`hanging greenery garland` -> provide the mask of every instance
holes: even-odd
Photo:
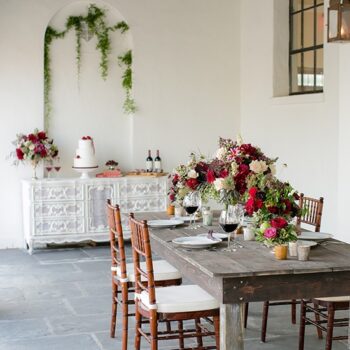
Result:
[[[106,14],[104,9],[99,8],[92,3],[88,8],[88,12],[86,16],[71,16],[67,19],[64,31],[58,31],[50,26],[46,28],[44,47],[44,105],[45,125],[48,129],[49,119],[52,111],[51,100],[52,77],[51,72],[51,60],[50,51],[51,45],[54,39],[62,39],[70,30],[74,29],[76,37],[76,59],[78,75],[79,80],[81,65],[81,41],[84,29],[89,38],[96,36],[97,40],[96,49],[100,51],[100,71],[101,77],[105,80],[108,75],[108,66],[109,62],[108,57],[111,51],[110,33],[119,30],[123,34],[129,30],[129,26],[126,22],[122,21],[113,26],[108,26],[105,21],[106,19]],[[126,93],[126,96],[123,107],[126,114],[130,114],[136,111],[135,100],[131,97],[132,83],[132,51],[128,50],[123,56],[119,56],[119,64],[124,66],[125,70],[122,77],[122,85]]]

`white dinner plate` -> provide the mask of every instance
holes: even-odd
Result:
[[[190,237],[180,237],[173,240],[172,242],[178,245],[186,248],[197,249],[205,248],[210,247],[214,245],[218,244],[223,241],[222,240],[217,238],[213,239],[211,239],[204,237],[197,236],[194,236]]]
[[[227,240],[228,238],[228,234],[226,233],[213,233],[213,237],[216,238],[223,240]],[[208,237],[208,234],[206,233],[202,233],[204,234],[199,234],[198,237]]]
[[[313,232],[305,231],[301,231],[301,233],[298,237],[298,239],[303,240],[320,240],[332,238],[332,235],[327,233],[319,232]]]
[[[175,216],[174,219],[176,220],[180,220],[184,222],[190,222],[192,218],[191,216],[178,216],[180,217]]]
[[[308,240],[299,240],[297,241],[298,245],[304,246],[308,246],[312,247],[317,245],[318,243],[314,241]]]
[[[183,224],[184,222],[183,220],[171,219],[167,220],[150,220],[147,222],[149,227],[156,228],[164,228],[177,226]]]

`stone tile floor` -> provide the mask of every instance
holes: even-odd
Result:
[[[0,250],[0,350],[117,350],[122,348],[118,338],[110,340],[109,333],[111,294],[109,248],[105,246],[87,247],[78,248],[41,250],[31,256],[21,250]],[[269,350],[297,349],[298,339],[298,326],[291,325],[289,307],[281,306],[271,308],[268,331],[268,341],[264,344],[260,343],[259,338],[262,305],[257,303],[250,306],[249,322],[245,337],[246,350],[264,349]],[[305,350],[313,350],[324,349],[324,341],[317,339],[315,330],[308,326]],[[343,350],[348,348],[346,343],[334,342],[333,350]],[[133,349],[133,324],[131,320],[129,349]],[[174,349],[174,343],[163,343],[160,349]],[[142,349],[149,349],[148,344],[142,343]]]

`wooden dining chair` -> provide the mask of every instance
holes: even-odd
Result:
[[[135,315],[129,312],[129,305],[134,303],[134,299],[129,296],[135,291],[135,280],[134,267],[132,263],[126,263],[126,258],[120,210],[118,205],[112,205],[110,200],[107,200],[107,209],[110,237],[110,247],[112,262],[111,270],[112,272],[112,311],[110,327],[110,335],[113,339],[115,336],[117,317],[117,306],[119,305],[122,310],[122,350],[127,350],[128,328],[128,318]],[[180,272],[164,260],[157,260],[154,265],[155,272],[154,273],[156,286],[161,287],[180,285],[182,281]]]
[[[219,349],[220,345],[219,330],[219,303],[210,295],[205,291],[196,285],[187,285],[158,288],[155,284],[154,263],[152,256],[148,226],[146,221],[139,221],[135,219],[133,214],[130,214],[129,219],[132,243],[135,279],[135,311],[136,315],[135,336],[135,350],[140,350],[142,336],[150,345],[150,350],[158,350],[158,342],[164,340],[172,340],[177,339],[179,343],[179,349],[190,349],[185,346],[185,339],[192,338],[196,338],[197,342],[197,347],[191,347],[191,349],[209,350],[210,349]],[[215,331],[210,331],[200,323],[202,318],[204,319],[211,318],[213,322]],[[173,329],[169,327],[165,330],[160,330],[159,325],[163,321],[173,322],[177,322],[177,329]],[[208,346],[203,345],[203,337],[215,336],[216,346],[212,345]],[[193,329],[188,329],[183,327],[183,322],[189,320],[193,320],[195,325]],[[144,329],[144,320],[148,320],[150,327],[149,331]],[[146,279],[147,283],[142,283],[142,278]],[[141,264],[145,261],[145,265]]]
[[[331,350],[332,346],[333,340],[348,340],[348,332],[343,335],[339,335],[335,336],[333,333],[334,328],[345,327],[348,331],[349,324],[349,317],[335,318],[336,312],[342,310],[349,310],[350,296],[343,296],[341,297],[319,298],[315,298],[311,300],[302,300],[301,303],[300,324],[299,337],[299,350],[304,350],[305,330],[305,325],[313,325],[317,327],[319,338],[322,339],[323,332],[326,333],[326,339],[325,350]],[[309,311],[318,316],[316,319],[312,319],[306,315]]]
[[[299,196],[299,206],[302,210],[302,214],[297,217],[297,227],[301,230],[301,224],[306,224],[311,226],[314,228],[314,232],[320,232],[322,217],[324,199],[322,196],[318,199],[313,198],[309,197],[305,197],[303,193]]]
[[[301,225],[304,224],[308,225],[314,228],[314,232],[319,232],[321,226],[323,207],[324,200],[323,196],[318,199],[313,198],[309,197],[305,197],[302,192],[299,197],[299,206],[301,209],[301,215],[297,217],[297,227],[299,232],[301,229]],[[261,332],[261,341],[266,342],[267,323],[268,319],[269,307],[272,306],[291,305],[291,320],[292,324],[296,324],[296,306],[301,302],[293,299],[294,300],[282,301],[265,301],[263,305],[262,325]],[[317,319],[319,317],[315,314]],[[246,325],[246,319],[245,322]]]

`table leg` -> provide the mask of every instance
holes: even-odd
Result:
[[[243,325],[244,317],[244,303],[239,303],[235,304],[220,304],[220,350],[244,350],[244,329]]]

